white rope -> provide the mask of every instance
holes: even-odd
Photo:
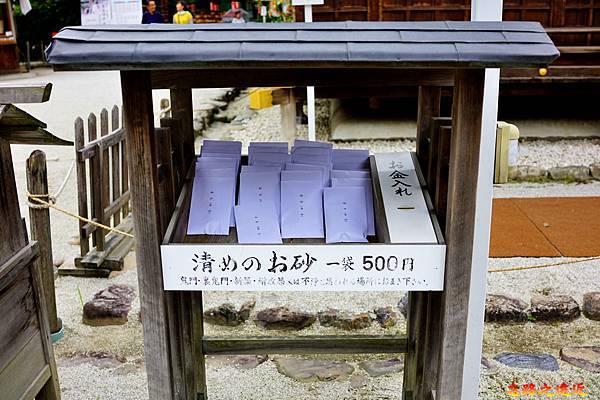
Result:
[[[27,203],[28,207],[34,209],[46,209],[50,207],[49,205],[40,203],[36,201],[36,203],[31,202],[31,198],[32,199],[37,196],[38,198],[43,197],[47,197],[47,203],[52,205],[56,204],[57,199],[62,193],[65,187],[71,176],[76,163],[76,159],[74,159],[71,164],[66,175],[63,180],[57,191],[52,195],[34,195],[28,194]]]

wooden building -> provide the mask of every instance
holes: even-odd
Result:
[[[10,0],[0,0],[0,74],[7,73],[12,73],[19,72],[20,68],[19,63],[19,50],[17,45],[16,30],[12,8],[12,4]]]
[[[150,399],[209,399],[203,362],[205,354],[324,353],[407,353],[404,384],[405,398],[455,400],[462,398],[466,353],[482,344],[479,340],[466,342],[468,320],[479,316],[470,314],[470,301],[483,302],[481,296],[472,296],[471,277],[479,273],[473,265],[473,254],[488,249],[474,247],[476,230],[489,228],[489,221],[476,220],[476,210],[492,200],[479,192],[478,182],[491,187],[492,174],[483,178],[478,176],[480,160],[494,155],[480,153],[481,134],[486,68],[542,68],[552,62],[559,53],[539,23],[501,22],[419,22],[391,23],[350,22],[344,23],[217,25],[194,25],[182,27],[68,27],[55,37],[46,57],[56,70],[120,70],[133,217],[136,240],[136,253]],[[203,335],[202,292],[191,290],[165,290],[165,245],[191,246],[200,253],[209,240],[226,247],[236,247],[235,237],[190,237],[185,233],[195,164],[191,88],[285,86],[344,87],[358,82],[385,90],[390,84],[420,86],[416,156],[423,174],[419,184],[432,194],[431,209],[443,222],[440,231],[445,244],[445,272],[442,291],[411,291],[407,337],[298,337],[210,338]],[[181,123],[176,135],[164,129],[155,130],[152,99],[152,89],[171,89],[172,113]],[[441,87],[453,87],[453,106],[444,140],[437,141],[431,126],[440,115]],[[378,207],[379,222],[387,221],[386,211]],[[399,246],[382,238],[378,245]],[[274,246],[307,246],[300,242]],[[154,40],[158,31],[162,41]]]
[[[545,71],[534,68],[509,70],[503,71],[501,83],[506,92],[509,88],[514,93],[531,91],[531,86],[537,87],[541,84],[552,83],[556,86],[567,86],[577,84],[580,89],[585,91],[587,87],[597,91],[599,86],[589,85],[593,83],[600,83],[600,3],[596,0],[504,0],[502,19],[506,21],[536,21],[542,24],[561,53],[561,57]],[[432,21],[469,21],[471,13],[471,0],[325,0],[325,5],[313,6],[313,21]],[[296,8],[297,20],[303,21],[303,10]]]

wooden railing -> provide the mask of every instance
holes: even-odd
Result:
[[[115,105],[111,111],[109,128],[109,112],[104,108],[100,113],[99,130],[97,116],[91,112],[87,120],[87,144],[85,136],[84,122],[82,118],[75,119],[75,140],[78,193],[78,210],[80,216],[110,227],[116,227],[120,230],[131,231],[129,202],[130,198],[126,149],[125,132],[121,124],[119,108]],[[79,220],[79,235],[80,257],[75,260],[75,266],[89,268],[95,267],[111,270],[122,268],[122,259],[131,247],[131,243],[123,249],[117,257],[108,257],[121,242],[122,236],[114,234],[109,235],[109,231],[88,222]],[[89,246],[91,240],[93,249]]]

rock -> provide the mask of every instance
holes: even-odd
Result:
[[[73,236],[69,239],[68,244],[76,246],[79,246],[80,242],[80,238],[77,234],[77,236]]]
[[[353,390],[361,388],[367,386],[368,382],[369,382],[369,378],[363,375],[359,375],[355,374],[350,377],[350,389],[354,389]]]
[[[555,180],[565,180],[586,181],[591,179],[590,168],[583,166],[567,166],[565,167],[558,167],[550,168],[549,171],[550,177]]]
[[[285,307],[277,307],[263,310],[257,313],[255,321],[266,329],[294,329],[299,330],[307,327],[313,324],[316,320],[316,316],[312,314],[301,312],[292,311]]]
[[[84,306],[83,311],[83,323],[89,325],[95,326],[114,325],[121,325],[127,323],[128,319],[128,314],[131,309],[132,302],[135,297],[135,293],[132,287],[126,285],[114,284],[94,294],[93,300],[88,301]]]
[[[237,326],[245,322],[249,317],[251,312],[255,305],[255,301],[253,300],[244,303],[238,311],[233,304],[227,303],[222,304],[217,307],[209,309],[204,312],[204,317],[207,322],[217,325],[228,326]]]
[[[569,321],[577,318],[580,314],[580,308],[577,302],[571,296],[565,295],[534,295],[531,301],[531,307],[530,311],[532,316],[539,321]]]
[[[375,316],[376,314],[376,319],[380,325],[384,328],[390,328],[396,325],[398,317],[395,311],[393,311],[392,307],[382,307],[374,310]]]
[[[487,375],[493,375],[497,373],[498,369],[499,368],[495,365],[485,357],[481,356],[481,370],[482,374]]]
[[[128,361],[126,358],[120,355],[112,354],[105,352],[93,352],[85,354],[76,354],[71,357],[63,358],[63,365],[71,366],[84,365],[90,365],[100,369],[107,369],[118,368]]]
[[[210,365],[217,368],[221,367],[232,366],[241,369],[247,370],[252,369],[263,363],[268,360],[268,355],[250,355],[228,356],[216,355],[218,356],[211,356],[206,360]]]
[[[363,361],[359,363],[359,367],[369,374],[372,377],[377,377],[401,372],[403,370],[404,364],[403,360],[397,358],[389,360],[377,360]]]
[[[64,258],[58,258],[53,260],[53,266],[56,268],[60,267],[64,262],[65,261]]]
[[[527,319],[527,315],[525,311],[528,308],[526,303],[518,299],[503,295],[493,294],[486,295],[485,312],[485,322],[525,321]]]
[[[577,347],[565,347],[560,350],[560,358],[564,361],[578,367],[594,373],[600,373],[600,346],[579,346]]]
[[[405,319],[407,319],[408,305],[408,292],[406,292],[402,297],[398,303],[398,309]]]
[[[520,165],[515,167],[509,167],[509,179],[513,180],[526,181],[538,181],[547,178],[548,174],[547,170],[539,167],[528,165]]]
[[[583,295],[583,314],[588,318],[593,320],[600,321],[600,292],[590,292]]]
[[[329,310],[319,312],[318,317],[319,321],[322,326],[330,326],[341,329],[348,330],[352,330],[363,329],[371,326],[372,318],[369,313],[358,313],[354,314],[336,309],[327,309]]]
[[[600,180],[600,163],[595,163],[590,166],[590,171],[593,178]]]
[[[304,382],[317,381],[330,381],[334,380],[339,381],[346,380],[354,371],[354,367],[345,362],[339,361],[310,360],[291,358],[286,358],[282,357],[275,360],[279,372],[284,375],[296,380]]]
[[[494,357],[495,360],[509,367],[527,369],[535,369],[549,371],[556,371],[560,369],[556,358],[548,354],[537,354],[515,353],[503,352]]]

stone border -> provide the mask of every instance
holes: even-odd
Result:
[[[522,165],[509,167],[509,181],[542,182],[550,181],[573,182],[588,182],[592,180],[600,180],[600,163],[594,163],[588,167],[584,166],[571,166],[555,167],[547,169],[529,165]]]

